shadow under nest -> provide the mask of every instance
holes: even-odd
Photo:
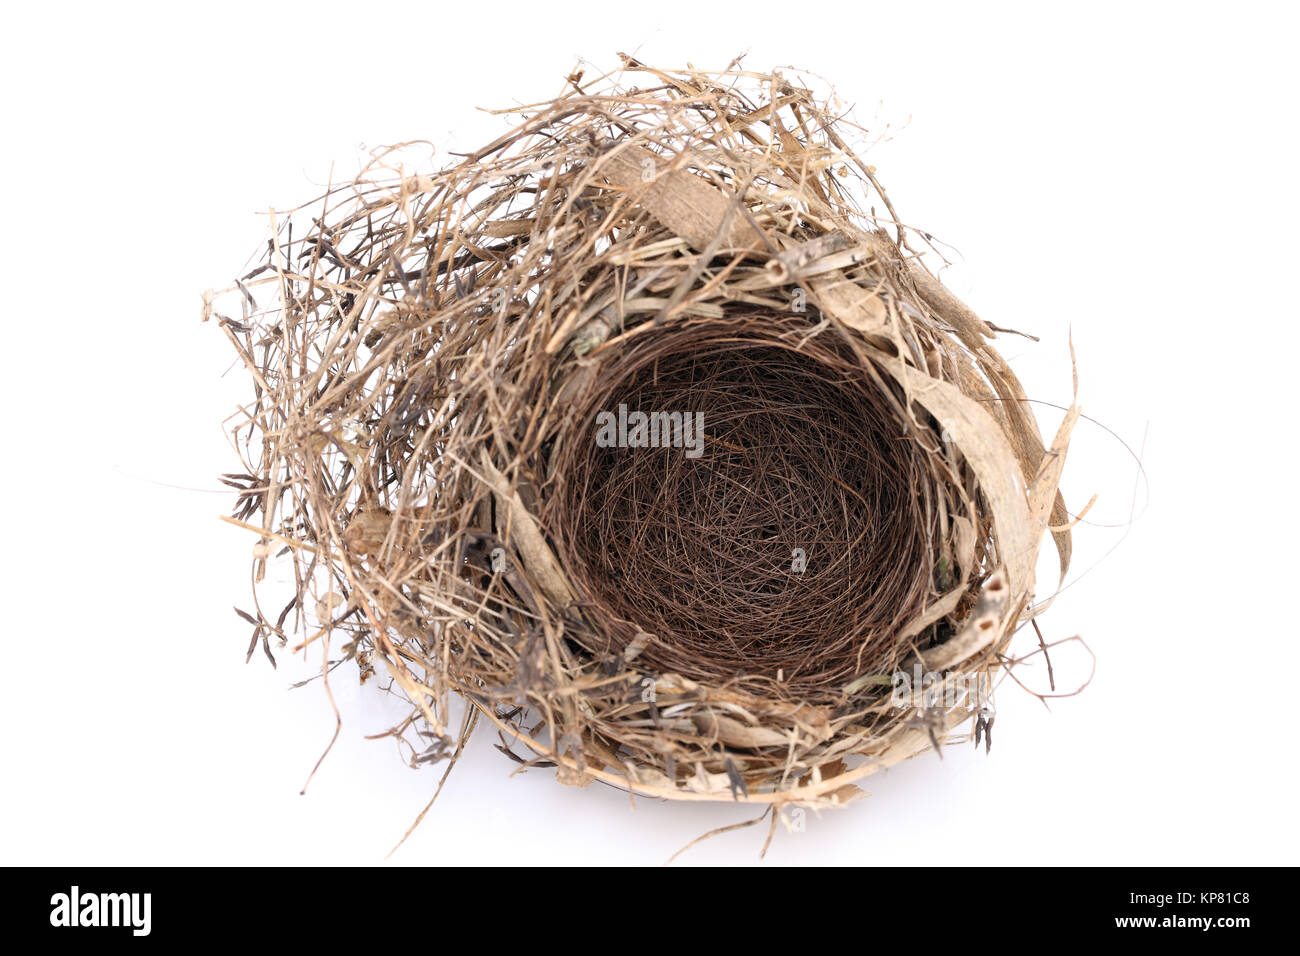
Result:
[[[343,656],[388,674],[413,711],[393,735],[413,734],[412,763],[453,759],[479,720],[495,723],[505,744],[574,785],[600,781],[651,796],[833,806],[861,795],[853,781],[936,744],[983,707],[1013,633],[1032,616],[1037,542],[1050,530],[1064,575],[1069,559],[1069,517],[1056,489],[1075,410],[1046,447],[1015,376],[991,344],[996,334],[927,272],[873,173],[845,142],[851,126],[807,90],[778,75],[657,71],[627,59],[622,70],[522,113],[513,131],[441,173],[411,175],[387,153],[354,182],[279,220],[263,259],[235,285],[240,320],[209,306],[252,378],[255,392],[232,432],[244,463],[236,519],[257,532],[256,589],[277,549],[294,583],[283,611],[253,614],[259,639],[321,646],[325,673]],[[939,690],[974,676],[969,693],[900,704],[890,696],[895,674],[914,667],[936,675]],[[673,414],[678,442],[622,440],[634,412]],[[619,442],[600,441],[602,418],[619,417]]]

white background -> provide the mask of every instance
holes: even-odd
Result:
[[[251,538],[217,520],[232,504],[214,477],[236,467],[221,425],[245,391],[219,329],[199,322],[201,291],[229,284],[263,237],[264,210],[314,199],[328,175],[353,175],[366,146],[422,138],[445,150],[474,148],[502,130],[502,120],[474,110],[553,96],[581,57],[611,68],[620,49],[660,66],[721,67],[744,50],[748,67],[803,66],[823,74],[883,140],[869,156],[904,217],[954,245],[962,260],[945,278],[989,321],[1042,336],[1005,342],[1034,398],[1069,403],[1067,330],[1077,344],[1083,410],[1142,454],[1147,481],[1118,440],[1087,420],[1079,426],[1066,486],[1072,505],[1101,496],[1078,542],[1077,581],[1042,621],[1049,640],[1081,634],[1098,657],[1096,678],[1084,694],[1045,707],[1026,693],[1003,689],[991,756],[965,748],[913,761],[867,781],[870,798],[775,839],[767,864],[1297,863],[1295,695],[1296,225],[1296,16],[1287,4],[1085,4],[1068,11],[1039,5],[605,3],[556,3],[215,5],[8,10],[3,80],[4,444],[4,688],[0,696],[0,863],[378,863],[426,801],[441,770],[409,771],[388,742],[364,742],[397,712],[387,701],[338,679],[345,734],[304,797],[298,792],[334,727],[320,689],[286,690],[309,666],[242,659],[248,630],[230,608],[246,599]],[[481,731],[432,812],[392,863],[660,863],[695,836],[753,813],[735,806],[654,804],[599,786],[574,791],[539,770],[519,776]],[[716,837],[680,862],[756,864],[765,825]],[[1086,678],[1089,660],[1074,647],[1056,658],[1063,685]]]

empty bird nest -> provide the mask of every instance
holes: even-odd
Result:
[[[414,173],[383,151],[357,180],[275,220],[264,257],[227,292],[243,304],[239,319],[206,302],[250,376],[253,393],[232,427],[244,467],[226,478],[240,489],[235,521],[256,532],[253,645],[320,649],[326,679],[346,660],[410,700],[411,717],[393,729],[415,764],[455,760],[476,724],[489,721],[518,762],[549,767],[568,785],[598,781],[653,797],[824,807],[858,796],[857,779],[990,721],[989,688],[1009,662],[1008,641],[1033,615],[1038,545],[1051,533],[1064,575],[1070,556],[1069,519],[1057,488],[1075,408],[1046,449],[1018,380],[992,345],[995,330],[949,293],[923,263],[927,237],[904,228],[874,173],[850,148],[864,132],[782,74],[661,72],[625,57],[620,71],[587,84],[576,74],[557,100],[517,109],[513,130],[440,172]],[[267,566],[278,561],[287,593],[272,600]]]

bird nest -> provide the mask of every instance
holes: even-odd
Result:
[[[862,132],[803,86],[778,74],[661,72],[626,58],[619,72],[517,112],[514,130],[441,172],[412,174],[385,151],[357,180],[276,221],[262,260],[229,291],[243,302],[242,319],[216,315],[254,385],[232,433],[243,460],[235,521],[256,532],[254,644],[321,648],[326,679],[343,658],[388,678],[413,711],[392,733],[410,744],[413,764],[455,759],[478,721],[495,724],[510,755],[579,786],[596,780],[650,796],[827,807],[860,795],[855,780],[953,737],[991,727],[991,690],[1014,632],[1035,614],[1034,575],[1039,544],[1050,530],[1065,574],[1070,552],[1068,517],[1057,487],[1075,408],[1046,449],[1019,382],[991,344],[995,334],[923,266],[924,237],[904,228],[874,173],[850,148]],[[266,566],[279,558],[293,578],[288,605],[267,598]]]

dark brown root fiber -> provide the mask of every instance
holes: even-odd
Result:
[[[896,632],[920,612],[929,593],[934,557],[929,546],[939,528],[933,506],[940,498],[919,445],[899,434],[898,400],[863,372],[860,360],[829,335],[801,342],[806,324],[788,314],[745,314],[697,323],[651,336],[618,358],[590,396],[575,402],[577,432],[554,467],[557,481],[546,523],[584,600],[607,624],[607,645],[589,650],[623,654],[638,634],[645,636],[640,665],[770,696],[833,701],[856,675],[889,667]],[[629,409],[669,409],[699,416],[708,432],[696,459],[677,448],[599,448],[592,435],[596,413],[621,405]]]

